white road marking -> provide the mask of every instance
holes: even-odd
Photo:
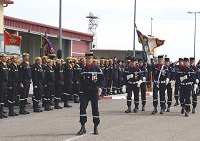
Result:
[[[82,138],[88,135],[93,133],[94,132],[89,132],[89,133],[81,135],[78,135],[74,137],[64,140],[62,141],[72,141],[77,139]]]

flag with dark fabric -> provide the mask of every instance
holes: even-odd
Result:
[[[56,56],[55,53],[54,49],[47,35],[46,36],[46,32],[44,36],[42,34],[41,37],[41,47],[44,49],[45,55],[51,57],[51,56],[54,57]]]
[[[145,53],[146,54],[150,53],[150,51],[148,43],[148,37],[144,35],[138,30],[135,31],[137,31],[138,39],[139,43],[141,43],[143,48],[143,50]]]
[[[4,31],[4,45],[9,46],[18,46],[18,48],[21,44],[22,37],[20,36],[15,35],[10,33],[5,30]]]

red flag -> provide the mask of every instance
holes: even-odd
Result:
[[[9,45],[7,46],[11,45],[9,46],[13,45],[16,46],[20,46],[21,45],[21,41],[22,37],[20,36],[16,36],[18,35],[11,34],[8,32],[4,30],[4,45]]]

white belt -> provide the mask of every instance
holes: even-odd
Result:
[[[188,83],[181,83],[181,85],[192,85],[194,83],[190,82]]]

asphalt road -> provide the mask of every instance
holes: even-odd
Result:
[[[29,115],[21,115],[17,117],[10,117],[6,119],[0,120],[0,141],[69,141],[73,140],[82,141],[146,141],[200,141],[200,121],[200,110],[199,105],[196,110],[196,114],[190,113],[189,117],[184,117],[186,116],[180,114],[181,107],[172,107],[171,112],[169,113],[165,112],[164,115],[157,114],[155,115],[150,115],[153,109],[152,104],[152,97],[148,97],[147,100],[146,111],[144,112],[141,111],[141,104],[140,107],[140,111],[137,113],[132,113],[126,114],[123,112],[127,109],[126,104],[126,100],[99,100],[100,109],[101,123],[99,126],[99,135],[94,135],[91,133],[93,130],[93,124],[92,122],[91,107],[89,103],[88,110],[88,123],[86,124],[87,134],[80,136],[76,135],[80,128],[79,119],[79,104],[71,103],[72,108],[66,108],[59,110],[55,110],[47,112],[39,113],[33,113],[31,107],[33,105],[28,105],[28,110],[32,113]],[[198,96],[198,101],[200,98]]]

